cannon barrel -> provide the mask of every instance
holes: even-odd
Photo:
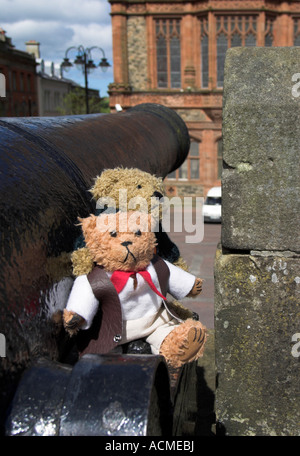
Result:
[[[2,118],[0,122],[1,250],[0,295],[1,305],[0,324],[1,342],[5,344],[5,357],[1,357],[0,390],[0,409],[4,411],[18,383],[20,375],[33,359],[43,356],[59,361],[66,349],[65,339],[56,317],[63,306],[72,284],[70,265],[70,255],[79,232],[76,223],[78,216],[85,217],[94,210],[89,190],[94,179],[103,169],[118,167],[135,167],[159,176],[164,177],[183,163],[189,150],[189,136],[183,120],[171,109],[155,104],[144,104],[117,114],[102,114],[49,118]]]

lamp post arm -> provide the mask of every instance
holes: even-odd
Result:
[[[102,53],[102,54],[105,59],[105,54],[103,49],[100,47],[96,46],[92,46],[92,47],[87,49],[87,50],[91,56],[91,51],[94,49],[99,49]]]
[[[79,49],[75,46],[72,46],[68,48],[65,52],[65,58],[67,58],[68,52],[73,49]]]

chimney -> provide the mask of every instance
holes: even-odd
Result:
[[[41,58],[40,57],[40,48],[39,50],[40,43],[34,40],[30,40],[25,43],[26,47],[26,52],[27,52],[32,55],[37,59]]]

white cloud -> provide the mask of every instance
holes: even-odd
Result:
[[[112,39],[110,9],[110,3],[106,0],[25,0],[0,0],[1,21],[0,25],[11,39],[17,49],[25,50],[25,42],[31,40],[37,40],[40,44],[41,58],[47,61],[61,62],[67,49],[71,46],[83,45],[84,47],[99,46],[103,49],[107,58],[112,66]],[[102,95],[106,92],[108,83],[113,81],[112,69],[111,67],[103,77],[95,75],[99,70],[90,76],[90,86],[100,90]],[[79,71],[72,71],[72,78],[82,84],[82,76]],[[100,51],[95,50],[92,55],[96,64],[102,57]]]
[[[91,23],[85,26],[76,24],[77,25],[69,25],[73,32],[72,42],[75,46],[75,43],[85,43],[85,47],[98,46],[104,49],[106,54],[111,56],[112,51],[111,32],[111,25],[103,25],[95,23]]]
[[[100,22],[105,22],[110,10],[110,6],[107,0],[102,0],[31,0],[2,0],[0,2],[2,20],[3,18],[5,22],[10,22],[21,21],[25,19],[40,20],[45,20],[46,18],[50,21],[55,20],[70,22],[79,21],[82,23],[88,23],[96,20]]]
[[[24,20],[19,22],[9,23],[2,23],[1,25],[11,39],[12,37],[12,42],[18,49],[25,50],[25,42],[31,40],[35,40],[39,42],[41,46],[41,51],[47,55],[47,58],[54,58],[57,52],[61,52],[61,49],[65,47],[65,43],[71,42],[74,35],[72,28],[66,25],[62,26],[59,22],[51,21],[42,21]]]

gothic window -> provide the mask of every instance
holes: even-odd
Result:
[[[225,55],[228,48],[240,46],[256,46],[256,16],[240,16],[236,15],[234,16],[217,16],[216,20],[217,32],[217,87],[223,87]]]
[[[300,46],[300,18],[294,18],[294,46]]]
[[[209,55],[208,50],[208,23],[207,18],[201,18],[200,20],[201,36],[201,85],[204,89],[208,87],[209,77],[209,68],[208,59]]]
[[[179,179],[183,180],[187,180],[188,178],[188,159],[186,159],[186,160],[181,166],[178,171],[178,175]]]
[[[188,157],[185,161],[180,167],[180,168],[173,172],[168,175],[168,179],[192,180],[200,180],[200,146],[199,148],[200,143],[192,140],[191,143]]]
[[[181,88],[181,57],[180,34],[180,19],[160,19],[156,21],[156,43],[157,65],[157,88]]]
[[[188,160],[189,158],[190,175],[190,179],[195,180],[199,180],[200,176],[200,168],[199,147],[199,143],[194,141],[192,141],[190,147],[189,155]]]
[[[274,18],[268,17],[267,19],[266,17],[265,30],[265,46],[267,47],[271,47],[273,44],[273,38],[274,40],[273,32],[273,28]]]

